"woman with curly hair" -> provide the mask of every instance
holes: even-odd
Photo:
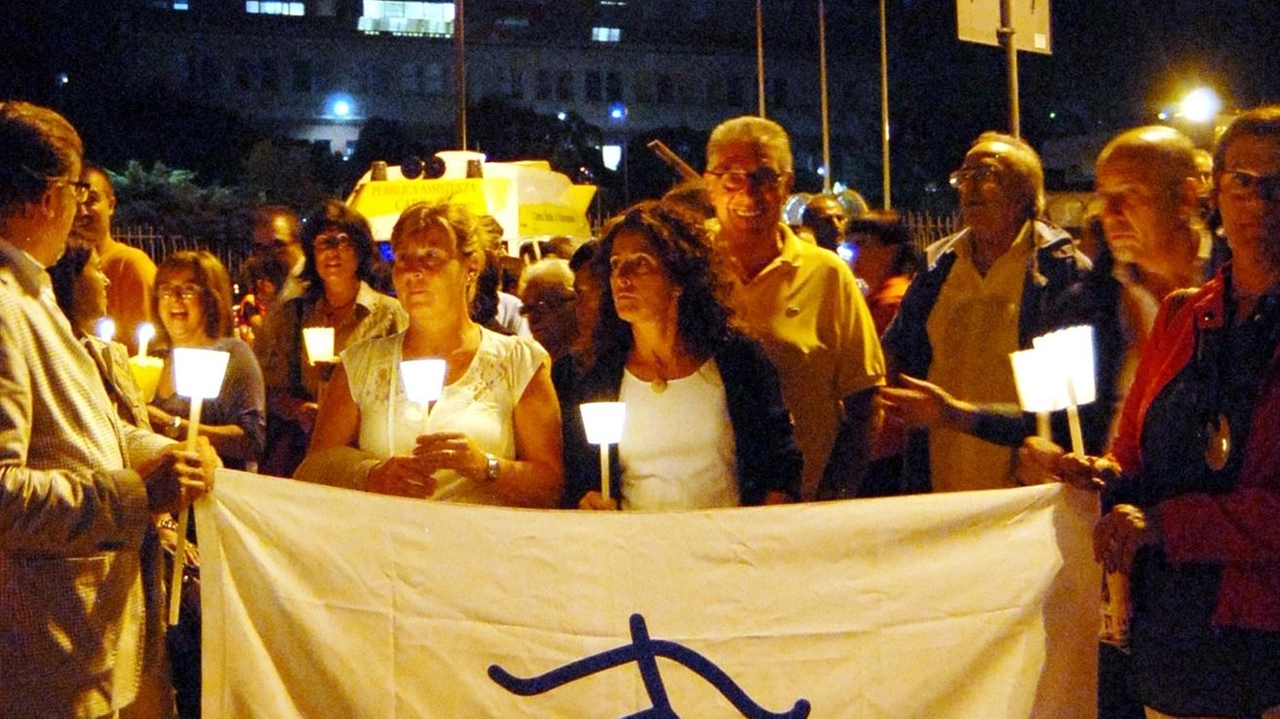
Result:
[[[777,373],[758,344],[730,326],[730,312],[723,300],[729,284],[701,222],[676,205],[644,201],[609,221],[589,270],[601,277],[602,294],[594,333],[594,354],[577,383],[576,399],[583,401],[621,401],[627,403],[627,421],[611,465],[609,498],[603,497],[596,449],[587,443],[580,414],[574,406],[563,411],[566,466],[565,505],[597,510],[616,509],[647,511],[725,507],[783,502],[798,497],[802,460],[792,436],[791,418],[782,398]]]

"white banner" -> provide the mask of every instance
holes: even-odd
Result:
[[[668,514],[527,511],[402,500],[223,470],[214,493],[197,504],[204,594],[204,716],[223,718],[530,718],[567,719],[786,717],[931,719],[1094,718],[1099,574],[1088,535],[1097,514],[1096,498],[1062,486],[874,500]]]

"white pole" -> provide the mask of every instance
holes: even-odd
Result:
[[[599,445],[600,449],[601,490],[603,498],[610,499],[610,487],[611,483],[610,479],[609,444],[603,443]]]
[[[186,540],[189,522],[190,509],[186,508],[181,511],[179,518],[170,587],[168,623],[171,627],[177,625],[179,619],[183,572],[185,561]],[[196,452],[199,424],[202,411],[203,397],[197,396],[191,399],[186,447],[187,452]]]
[[[756,29],[757,79],[758,101],[758,111],[761,118],[766,117],[764,60],[762,0],[756,0],[756,13],[755,17]]]
[[[818,4],[820,41],[819,45],[820,57],[820,96],[822,123],[823,166],[823,181],[824,193],[831,193],[830,137],[827,83],[827,73],[825,39],[825,9],[824,0],[819,0]]]
[[[881,120],[883,170],[883,208],[887,210],[891,209],[890,125],[889,116],[887,53],[886,0],[880,0],[880,82]]]

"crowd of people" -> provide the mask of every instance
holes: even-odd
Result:
[[[1100,646],[1100,717],[1280,717],[1280,396],[1280,106],[1245,111],[1221,136],[1206,174],[1203,153],[1175,129],[1155,126],[1125,130],[1097,158],[1095,242],[1083,242],[1045,219],[1044,173],[1037,152],[1021,138],[989,131],[976,139],[949,180],[958,193],[962,229],[917,253],[897,213],[864,211],[853,217],[830,195],[811,199],[800,228],[781,221],[794,179],[790,141],[784,128],[761,117],[730,118],[711,132],[702,180],[623,210],[583,244],[563,240],[535,246],[507,283],[496,222],[449,203],[418,203],[404,210],[391,234],[392,262],[382,262],[367,221],[339,201],[327,200],[298,216],[286,207],[263,207],[254,218],[254,246],[237,303],[228,269],[205,250],[152,258],[110,237],[116,201],[108,173],[85,163],[80,137],[58,113],[22,102],[0,102],[0,671],[0,716],[160,717],[199,714],[199,674],[175,651],[167,662],[160,616],[162,549],[176,544],[175,522],[223,466],[377,493],[437,501],[602,511],[669,511],[1013,487],[1056,480],[1101,493],[1104,515],[1094,534],[1098,561],[1132,583],[1132,631],[1125,647]],[[1082,323],[1095,331],[1098,400],[1082,408],[1084,452],[1069,452],[1066,417],[1054,417],[1049,438],[1020,407],[1009,356],[1046,332]],[[185,448],[189,399],[175,394],[173,349],[215,348],[231,355],[222,393],[205,404],[194,452]],[[587,437],[578,404],[625,401],[628,422],[604,466]],[[155,322],[159,381],[143,388],[130,371],[137,322]],[[400,373],[403,360],[444,360],[441,394],[428,403],[412,396]],[[311,357],[304,336],[308,328],[331,328],[334,357]],[[114,318],[123,344],[96,335],[103,316]]]

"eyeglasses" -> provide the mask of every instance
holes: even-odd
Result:
[[[178,285],[166,284],[158,285],[156,290],[158,298],[171,300],[179,297],[184,300],[190,300],[195,298],[203,293],[204,288],[198,285],[190,283]]]
[[[1238,170],[1225,170],[1219,176],[1218,182],[1220,190],[1236,198],[1243,198],[1255,196],[1262,200],[1271,202],[1280,201],[1280,174],[1262,175],[1250,171]]]
[[[354,249],[354,243],[350,236],[344,233],[316,236],[314,244],[316,251],[336,251],[346,249]]]
[[[88,182],[77,180],[67,177],[55,178],[50,181],[54,185],[66,185],[73,189],[77,203],[83,203],[88,199],[91,186]]]
[[[768,167],[762,167],[750,172],[735,170],[710,171],[706,173],[717,178],[722,188],[727,191],[734,192],[742,190],[750,186],[755,189],[769,190],[776,189],[783,176],[782,174]]]
[[[972,182],[982,182],[995,176],[999,169],[996,165],[990,164],[983,164],[966,168],[963,167],[951,173],[948,178],[949,184],[952,188],[958,189],[962,184],[966,184]]]
[[[563,307],[576,301],[576,295],[572,294],[548,297],[537,302],[522,305],[519,310],[519,314],[523,316],[534,315],[543,315],[553,313],[559,310]]]

